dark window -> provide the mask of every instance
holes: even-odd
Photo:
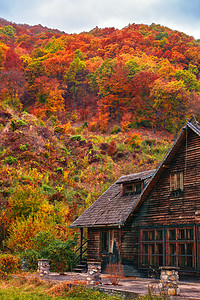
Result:
[[[176,266],[176,243],[172,243],[174,244],[170,244],[169,247],[169,256],[168,261],[169,259],[168,264],[170,266]]]
[[[141,193],[142,188],[142,184],[140,183],[139,183],[135,185],[135,190],[136,194]]]
[[[124,188],[124,194],[128,194],[133,192],[133,185],[132,184],[130,185],[125,185]]]
[[[140,183],[124,184],[124,188],[123,186],[124,191],[123,194],[126,195],[131,195],[140,194],[142,190],[142,184],[140,181]]]
[[[149,240],[152,240],[150,241],[155,240],[155,231],[154,230],[150,230],[149,233]]]
[[[155,265],[159,266],[163,266],[163,243],[161,244],[157,244],[157,264]]]
[[[176,240],[176,229],[171,229],[173,230],[169,230],[169,240]]]
[[[163,230],[157,230],[156,239],[157,240],[163,240]]]
[[[165,227],[165,229],[161,228],[147,229],[141,229],[140,238],[141,236],[140,245],[140,266],[147,268],[150,266],[156,267],[163,266],[165,262],[167,266],[172,266],[179,267],[185,270],[195,270],[196,259],[195,254],[195,226],[184,226],[186,227],[169,228]],[[199,230],[199,237],[200,235],[200,228]],[[199,251],[199,258],[200,256],[200,249]],[[200,242],[199,244],[199,250],[200,248]]]
[[[102,251],[105,255],[106,254],[109,252],[109,232],[107,231],[103,231],[102,234]]]
[[[142,233],[142,240],[144,241],[148,241],[149,237],[148,239],[148,233],[150,233],[146,230],[145,229]]]
[[[142,267],[146,267],[150,266],[154,267],[163,266],[163,251],[164,247],[163,234],[163,229],[144,229],[141,231],[141,235],[140,260],[140,264]]]
[[[179,232],[179,239],[180,239],[184,240],[185,238],[185,230],[184,229],[180,229]]]
[[[194,269],[195,267],[195,262],[194,251],[195,247],[194,234],[194,227],[185,227],[183,228],[169,229],[167,230],[169,238],[170,239],[166,241],[167,251],[167,265],[179,267],[183,269]]]
[[[186,239],[193,240],[194,239],[193,230],[192,228],[188,228],[190,229],[186,229]]]

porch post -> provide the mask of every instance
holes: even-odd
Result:
[[[82,262],[82,252],[83,238],[83,228],[80,228],[81,235],[80,238],[80,265]]]

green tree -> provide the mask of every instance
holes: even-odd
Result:
[[[74,111],[76,108],[76,103],[78,100],[79,89],[85,80],[84,72],[83,72],[86,68],[86,66],[84,60],[84,55],[78,48],[75,52],[75,56],[69,67],[69,68],[64,77],[68,85],[68,87],[71,93],[72,93],[73,101],[73,105]]]
[[[20,218],[26,218],[31,215],[33,215],[39,210],[42,203],[41,199],[41,195],[38,189],[31,186],[24,187],[18,186],[12,196],[10,197],[8,202],[9,206],[9,212],[11,216],[15,219]]]
[[[200,86],[198,81],[195,75],[189,70],[178,70],[175,74],[175,78],[178,80],[182,80],[187,90],[192,91],[196,91],[197,93],[200,89]]]

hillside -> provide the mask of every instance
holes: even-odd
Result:
[[[69,123],[62,125],[55,116],[50,118],[45,122],[26,112],[20,112],[1,106],[0,113],[0,159],[1,169],[0,174],[1,228],[0,235],[1,249],[13,253],[20,253],[25,250],[38,249],[34,244],[34,237],[41,232],[45,232],[62,241],[66,241],[74,235],[74,231],[68,228],[69,224],[96,199],[119,177],[124,174],[155,168],[161,160],[171,145],[172,136],[164,133],[154,134],[152,130],[142,129],[132,129],[121,132],[119,126],[112,126],[109,133],[102,133],[89,126],[84,122],[72,125]]]
[[[0,250],[4,252],[26,257],[35,262],[37,258],[44,256],[52,259],[52,255],[64,249],[69,253],[76,244],[77,238],[73,231],[69,229],[69,224],[103,193],[114,181],[122,175],[156,168],[168,150],[174,137],[186,119],[194,113],[198,119],[199,109],[199,65],[200,59],[199,42],[184,34],[156,24],[149,26],[132,24],[120,30],[113,28],[96,29],[78,34],[69,34],[37,25],[33,26],[16,24],[0,19],[0,162],[1,166],[0,177]]]
[[[0,19],[0,65],[1,73],[0,96],[1,100],[14,108],[25,110],[45,119],[54,114],[64,123],[69,120],[95,122],[97,127],[106,132],[110,123],[127,124],[131,126],[144,126],[156,129],[162,128],[176,134],[187,117],[193,114],[199,115],[199,64],[200,60],[199,41],[183,33],[155,24],[149,26],[141,24],[131,24],[120,30],[113,28],[95,28],[89,32],[83,32],[79,34],[68,34],[39,25],[33,26],[13,23]]]

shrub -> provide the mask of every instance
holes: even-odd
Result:
[[[29,145],[27,144],[21,144],[19,148],[20,148],[21,151],[26,151],[28,149]]]
[[[17,120],[11,119],[10,124],[11,131],[15,131],[16,130],[20,127],[22,126],[26,126],[27,124],[25,121],[21,120]]]
[[[22,120],[18,120],[17,123],[18,127],[25,126],[28,124],[26,122]]]
[[[50,194],[48,193],[52,194],[50,193],[54,192],[53,186],[52,188],[51,186],[47,184],[43,184],[42,186],[42,190],[47,193]]]
[[[110,133],[113,134],[115,134],[121,132],[121,128],[117,125],[114,125],[113,128],[112,128]]]
[[[132,135],[131,133],[126,141],[126,143],[130,146],[132,147],[130,148],[139,148],[142,142],[141,136],[140,135],[136,133],[132,133]]]
[[[48,243],[50,244],[45,248],[41,249],[40,253],[41,257],[45,258],[50,259],[50,265],[51,271],[55,271],[61,273],[63,273],[67,271],[71,271],[74,266],[74,261],[76,256],[73,250],[76,244],[75,240],[68,239],[66,242],[64,242],[58,239],[55,239],[52,243]]]
[[[45,231],[41,231],[37,233],[32,240],[34,249],[38,251],[36,252],[40,252],[46,247],[48,246],[46,245],[52,244],[54,243],[56,239],[55,238],[50,232]]]
[[[84,282],[73,281],[75,282],[65,282],[55,285],[49,290],[50,294],[54,297],[66,297],[66,299],[70,299],[83,300],[81,299],[90,300],[94,300],[92,299],[101,300],[118,300],[122,299],[117,296],[113,295],[107,295],[95,289],[91,289],[86,287]]]
[[[7,164],[11,165],[16,162],[17,162],[17,159],[16,158],[12,156],[10,156],[6,157],[3,161],[5,163],[9,163]]]
[[[117,147],[115,142],[113,140],[108,147],[108,153],[111,157],[112,156],[117,152]]]
[[[50,156],[49,152],[47,151],[44,152],[44,157],[47,158],[51,157]]]
[[[77,243],[76,238],[76,237],[73,239],[69,239],[65,242],[61,241],[62,240],[55,238],[51,233],[44,231],[40,231],[42,232],[37,233],[33,239],[32,237],[33,248],[39,253],[41,258],[50,259],[50,267],[51,271],[54,271],[62,273],[68,271],[72,270],[72,268],[74,265],[75,254],[73,250]]]
[[[121,278],[123,277],[124,269],[123,265],[119,262],[120,263],[114,263],[110,262],[107,266],[106,269],[106,273],[110,274],[109,275],[109,278],[113,286],[114,285],[118,285]]]
[[[98,125],[96,121],[92,121],[94,122],[90,122],[88,128],[91,132],[96,132],[98,128]]]
[[[0,254],[0,267],[1,271],[5,272],[6,273],[12,273],[18,271],[20,268],[20,259],[18,257],[11,254]]]
[[[34,187],[30,186],[23,186],[25,187],[18,186],[13,194],[9,199],[9,204],[11,215],[15,218],[22,218],[20,217],[26,218],[30,215],[34,214],[35,213],[40,209],[41,203],[41,195],[38,189]]]
[[[63,174],[63,170],[64,172],[63,167],[57,167],[57,169],[56,167],[54,171],[60,174]]]
[[[70,137],[71,140],[76,141],[87,141],[85,139],[80,136],[82,135],[74,135]]]
[[[20,257],[26,261],[27,268],[30,270],[34,270],[33,271],[37,270],[38,263],[38,259],[40,259],[41,258],[40,253],[33,249],[29,249],[21,253]]]
[[[128,130],[131,123],[130,121],[132,117],[131,113],[126,113],[122,118],[122,120],[120,124],[122,129],[122,131],[126,131]]]

